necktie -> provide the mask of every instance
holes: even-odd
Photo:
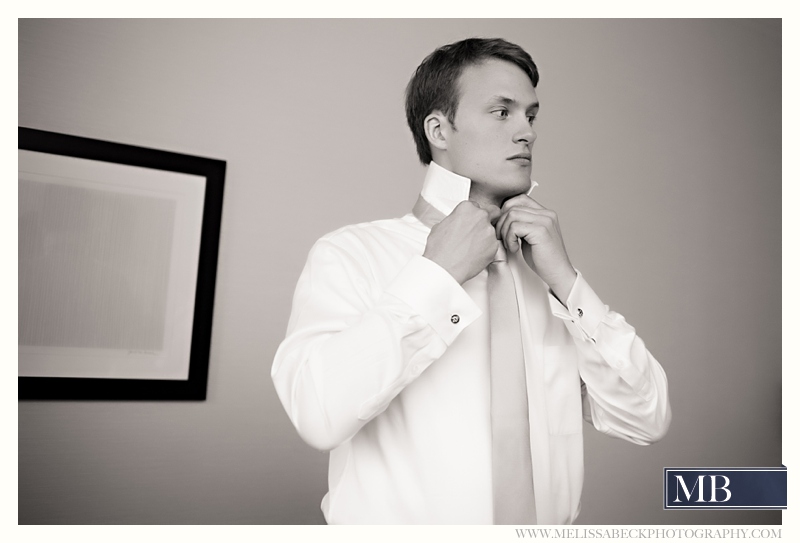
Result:
[[[530,445],[526,378],[521,336],[518,304],[513,279],[503,246],[498,241],[498,250],[494,261],[488,265],[488,294],[489,300],[491,400],[493,501],[495,524],[536,524],[536,517]],[[413,214],[425,225],[431,227],[443,219],[444,215],[420,196],[413,209]]]

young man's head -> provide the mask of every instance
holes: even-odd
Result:
[[[535,90],[539,77],[535,63],[523,49],[502,39],[482,39],[472,38],[441,47],[428,56],[417,69],[406,90],[406,116],[415,141],[420,160],[426,165],[432,161],[473,181],[472,190],[494,197],[507,197],[527,191],[530,186],[531,149],[536,136],[531,126],[539,107]]]

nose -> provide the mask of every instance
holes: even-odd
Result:
[[[533,144],[537,136],[537,135],[530,123],[528,121],[526,116],[523,122],[518,128],[513,137],[513,141],[516,143],[524,143],[529,145]]]

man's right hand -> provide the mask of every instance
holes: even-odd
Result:
[[[457,205],[452,213],[431,228],[423,256],[436,263],[447,271],[461,284],[472,278],[488,266],[494,258],[498,247],[497,234],[492,224],[500,217],[500,209],[493,205],[483,209],[470,201],[464,201]]]

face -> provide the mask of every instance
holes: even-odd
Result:
[[[524,71],[512,63],[496,59],[492,59],[465,68],[459,80],[460,98],[453,125],[446,128],[446,147],[443,166],[456,173],[472,180],[471,199],[481,199],[499,202],[506,198],[527,192],[531,185],[531,152],[536,135],[533,129],[533,122],[539,106],[535,89]]]

